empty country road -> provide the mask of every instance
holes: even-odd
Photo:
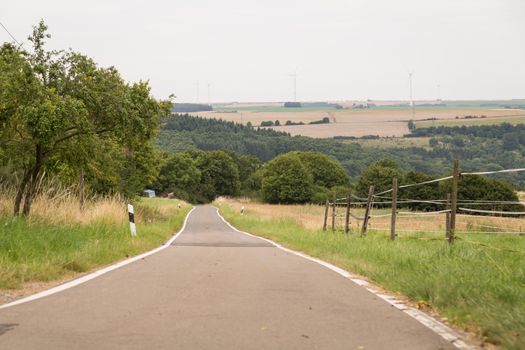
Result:
[[[169,248],[60,293],[0,310],[0,349],[257,349],[455,349],[453,345],[417,321],[346,278],[323,266],[277,248],[266,241],[236,232],[222,221],[212,206],[199,206],[190,215],[185,229]]]

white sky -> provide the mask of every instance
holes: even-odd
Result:
[[[200,102],[207,102],[207,84],[211,85],[211,101],[284,101],[293,99],[293,79],[288,75],[297,71],[297,100],[408,99],[408,71],[413,71],[414,99],[437,99],[437,85],[441,85],[441,98],[449,99],[525,98],[525,0],[301,0],[220,0],[153,0],[145,1],[123,0],[93,0],[89,1],[43,0],[22,1],[0,0],[0,20],[18,40],[26,42],[32,26],[42,18],[48,23],[52,36],[50,48],[72,48],[92,57],[103,66],[115,65],[127,81],[149,79],[156,97],[165,98],[171,93],[175,93],[179,102],[195,102],[199,81]],[[0,28],[0,42],[10,41],[7,33]]]

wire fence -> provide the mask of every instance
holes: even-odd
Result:
[[[323,229],[327,230],[331,207],[332,231],[336,231],[336,225],[344,228],[344,232],[348,233],[353,221],[359,228],[361,236],[365,236],[369,229],[380,232],[390,232],[390,237],[393,241],[398,234],[416,232],[441,233],[446,232],[444,237],[451,245],[458,233],[463,235],[472,233],[525,235],[521,227],[505,227],[472,222],[462,223],[456,221],[456,217],[494,219],[498,216],[513,217],[525,217],[525,211],[502,210],[503,206],[519,206],[524,209],[524,203],[517,201],[481,199],[458,199],[458,181],[460,177],[474,175],[488,175],[500,173],[525,172],[525,168],[505,169],[493,171],[459,172],[459,161],[454,161],[454,170],[452,175],[426,181],[401,185],[397,186],[397,178],[392,179],[392,187],[374,194],[374,186],[370,186],[368,197],[361,197],[350,193],[345,197],[338,198],[334,197],[332,201],[327,201],[325,212]],[[451,190],[446,199],[440,198],[436,199],[432,198],[418,199],[397,197],[398,190],[401,189],[438,183],[450,180],[452,183]],[[437,217],[444,217],[444,226],[439,225],[443,230],[401,228],[396,230],[396,224],[399,219]],[[399,206],[406,207],[412,205],[427,205],[425,209],[433,208],[438,210],[418,211],[400,211]],[[391,212],[385,213],[371,213],[380,209],[384,211],[388,206]],[[380,220],[389,218],[390,222]],[[337,211],[342,209],[346,211],[343,213]],[[355,212],[364,211],[361,215]],[[493,211],[486,209],[492,207]],[[463,241],[468,242],[462,237]]]

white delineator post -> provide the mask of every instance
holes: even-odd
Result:
[[[131,235],[134,236],[136,236],[136,227],[134,219],[134,210],[133,205],[129,204],[128,205],[128,210],[130,226]]]

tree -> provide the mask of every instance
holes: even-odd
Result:
[[[151,141],[156,133],[158,116],[169,113],[169,104],[156,101],[150,95],[150,89],[146,81],[129,85],[124,82],[115,68],[99,68],[92,59],[72,51],[45,51],[45,40],[51,36],[47,32],[47,27],[42,20],[34,29],[29,39],[34,46],[30,53],[5,43],[0,49],[0,122],[2,127],[0,143],[4,157],[11,166],[22,173],[14,204],[14,214],[18,215],[23,198],[23,215],[29,215],[32,201],[36,194],[38,182],[45,170],[58,163],[63,167],[76,168],[96,164],[93,160],[105,156],[96,152],[104,148],[110,150],[126,160],[129,167],[119,174],[124,186],[140,182],[141,170],[151,171],[142,167],[143,162],[152,152]],[[143,181],[148,181],[147,175]]]
[[[337,160],[325,154],[318,152],[293,152],[298,156],[301,161],[307,168],[312,175],[313,179],[315,185],[322,186],[329,188],[340,185],[341,186],[349,185],[349,178],[345,170]]]
[[[503,181],[489,178],[478,175],[464,175],[459,177],[458,186],[458,200],[498,201],[519,202],[519,198],[511,185]],[[461,206],[474,209],[512,211],[524,211],[525,207],[520,204],[503,204],[495,204],[477,205],[473,207],[468,204],[462,204]],[[449,194],[451,187],[451,182],[448,181],[442,184],[442,191]]]
[[[446,198],[446,195],[438,182],[423,185],[404,188],[399,189],[398,194],[398,198],[403,199],[409,199],[429,201],[436,200],[441,200]],[[417,172],[411,171],[405,174],[403,182],[399,183],[399,185],[414,184],[432,180],[434,177]],[[427,203],[400,203],[399,206],[403,207],[407,207],[413,210],[431,211],[432,210],[442,210],[446,208],[437,204]]]
[[[307,202],[311,199],[313,192],[313,178],[308,169],[301,161],[297,154],[285,154],[277,157],[268,163],[264,170],[262,182],[262,193],[264,200],[270,203],[303,203]]]
[[[239,168],[230,155],[223,151],[211,151],[201,153],[198,157],[196,161],[197,166],[201,173],[201,181],[199,191],[199,200],[204,202],[214,200],[217,196],[226,195],[235,195],[240,191]]]
[[[520,140],[517,133],[509,133],[508,135],[507,133],[503,139],[503,144],[502,142],[503,149],[508,150],[506,151],[511,151],[519,149],[520,145]]]
[[[402,178],[403,174],[396,162],[390,159],[384,159],[372,164],[363,172],[359,178],[356,186],[356,190],[359,195],[364,196],[368,195],[369,187],[374,184],[375,190],[374,188],[375,193],[381,192],[390,189],[392,186],[392,178],[397,177],[399,182],[403,182]]]
[[[173,192],[175,196],[181,199],[192,202],[195,201],[195,195],[201,180],[201,173],[196,165],[196,161],[187,153],[178,153],[169,157],[161,168],[158,176],[152,187],[157,191],[162,192]]]
[[[302,107],[302,104],[299,102],[285,102],[284,105],[285,108],[298,108]]]

